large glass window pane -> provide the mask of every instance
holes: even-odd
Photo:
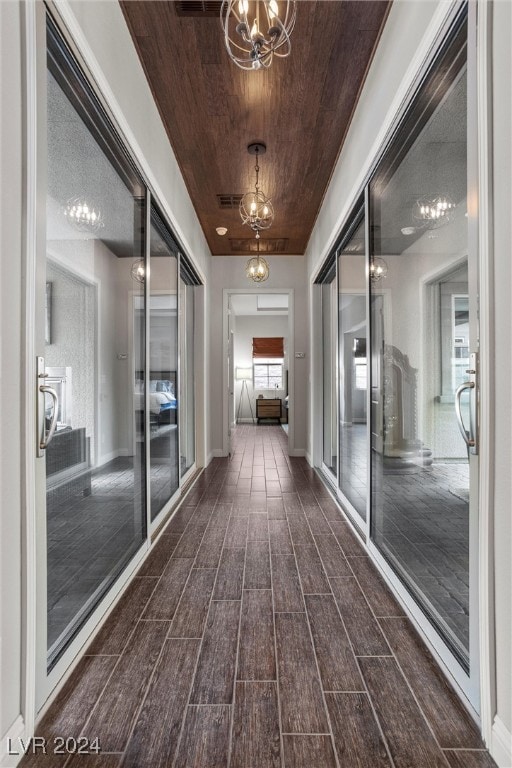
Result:
[[[185,474],[195,462],[195,416],[194,339],[195,327],[194,323],[195,301],[195,286],[187,283],[183,276],[180,276],[180,410],[180,448],[181,458],[180,462],[181,474]]]
[[[466,378],[470,341],[467,205],[467,89],[465,59],[465,31],[464,27],[412,105],[410,115],[371,183],[372,278],[371,283],[372,363],[372,535],[379,549],[462,662],[467,664],[469,649],[469,472],[467,448],[456,423],[455,389]]]
[[[352,228],[356,230],[342,243],[338,255],[338,330],[339,348],[338,352],[339,366],[339,448],[340,452],[339,481],[340,490],[361,518],[366,521],[367,496],[368,439],[367,434],[367,396],[368,376],[367,353],[366,263],[364,220],[357,218]]]
[[[336,425],[337,421],[336,384],[336,276],[335,265],[321,287],[322,317],[322,346],[323,368],[323,464],[333,477],[337,477],[337,440]]]
[[[143,285],[131,278],[132,263],[143,257],[144,190],[113,137],[100,126],[100,115],[80,77],[73,74],[58,42],[50,32],[47,86],[48,121],[45,364],[48,384],[59,396],[57,432],[46,451],[47,576],[47,647],[50,667],[143,542],[146,535],[144,464],[144,402],[133,389],[135,362],[144,358],[144,318]],[[52,415],[52,402],[47,399],[47,422]]]
[[[152,210],[150,242],[150,276],[151,294],[149,299],[150,335],[149,405],[150,428],[150,479],[151,519],[155,518],[178,489],[179,483],[178,418],[178,391],[178,251],[167,229],[156,212]]]

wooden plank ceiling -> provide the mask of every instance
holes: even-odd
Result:
[[[248,154],[246,145],[257,140],[265,143],[268,151],[260,160],[260,188],[271,198],[275,211],[274,225],[262,235],[261,250],[269,253],[300,254],[304,252],[377,43],[392,0],[299,0],[290,57],[275,60],[269,70],[244,71],[235,66],[228,57],[218,16],[210,12],[192,16],[180,15],[177,3],[158,0],[121,0],[122,8],[212,255],[249,253],[254,247],[253,232],[241,223],[237,205],[228,208],[219,196],[239,196],[255,187],[254,157]],[[225,238],[215,233],[218,225],[229,228]],[[199,9],[203,3],[191,3]]]

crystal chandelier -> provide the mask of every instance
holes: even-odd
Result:
[[[259,251],[260,245],[260,237],[259,232],[256,233],[257,249],[257,256],[250,259],[249,260],[246,265],[246,276],[254,281],[258,283],[266,281],[269,276],[269,266],[266,260],[261,256]]]
[[[103,223],[101,213],[98,209],[86,202],[86,200],[77,197],[68,201],[63,212],[68,221],[77,229],[81,231],[85,231],[94,232],[103,227]]]
[[[440,196],[436,197],[423,197],[416,201],[413,210],[413,218],[421,228],[428,229],[436,229],[448,223],[453,217],[456,206],[448,196]]]
[[[266,145],[262,143],[253,143],[248,146],[248,153],[256,156],[255,169],[256,174],[255,191],[244,194],[240,202],[239,207],[240,214],[243,224],[246,224],[256,231],[267,229],[272,225],[274,216],[274,210],[271,202],[259,188],[259,170],[258,157],[266,152]]]
[[[270,67],[274,55],[284,58],[290,54],[291,48],[290,36],[294,27],[296,16],[296,0],[246,0],[222,0],[220,16],[227,51],[230,57],[237,66],[243,69],[257,69]]]

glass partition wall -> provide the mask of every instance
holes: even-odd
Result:
[[[109,147],[100,131],[90,123],[85,91],[81,102],[71,73],[62,70],[57,39],[53,39],[48,58],[47,109],[46,302],[44,353],[46,384],[57,393],[58,411],[56,429],[46,451],[47,633],[48,662],[51,666],[101,598],[146,540],[144,402],[134,400],[130,369],[134,359],[145,359],[144,334],[145,314],[143,285],[131,279],[131,261],[144,258],[143,227],[146,194],[140,179],[114,142]],[[53,394],[45,393],[45,420],[49,424],[54,413]],[[137,314],[121,310],[137,301]]]
[[[182,262],[180,268],[179,291],[180,321],[180,390],[181,398],[180,411],[183,415],[180,421],[180,472],[181,476],[185,475],[193,466],[195,459],[195,363],[194,359],[195,351],[194,343],[195,315],[195,288],[196,282],[194,277]]]
[[[366,264],[365,223],[364,210],[360,210],[354,218],[338,250],[337,264],[338,284],[338,352],[339,380],[339,488],[357,524],[361,526],[366,519],[368,472],[367,396],[368,392]]]
[[[323,467],[329,480],[336,480],[338,464],[336,427],[337,417],[336,333],[336,271],[334,263],[321,286],[322,339],[323,390],[322,394],[323,410],[323,440],[322,453]]]
[[[46,248],[37,264],[40,314],[38,326],[39,377],[43,379],[41,428],[49,444],[39,450],[45,469],[38,500],[45,523],[46,547],[38,565],[41,611],[41,642],[49,671],[53,668],[111,587],[141,550],[148,546],[148,533],[168,511],[180,485],[180,450],[182,471],[195,465],[194,341],[194,286],[200,282],[151,201],[151,194],[53,24],[48,19]],[[180,261],[187,276],[179,285]]]
[[[179,489],[179,441],[178,426],[179,418],[177,394],[178,376],[178,249],[169,231],[156,211],[151,209],[150,248],[149,343],[149,416],[150,428],[149,451],[150,475],[151,519],[155,519]]]
[[[464,46],[446,52],[443,76],[437,79],[434,93],[421,93],[369,185],[372,228],[371,258],[372,393],[372,538],[378,548],[463,664],[469,665],[469,454],[457,422],[458,407],[465,424],[469,425],[469,398],[456,390],[467,379],[473,327],[468,298],[470,291],[467,203],[467,72]],[[377,266],[386,271],[385,279],[377,274]]]
[[[458,16],[364,188],[365,199],[356,204],[320,276],[323,342],[323,449],[321,465],[330,482],[334,473],[341,505],[366,540],[367,546],[430,638],[437,633],[436,648],[475,707],[479,706],[474,681],[478,676],[475,545],[478,515],[477,365],[478,307],[476,240],[470,238],[471,211],[468,207],[471,147],[468,142],[468,102],[473,92],[468,86],[466,10]],[[337,279],[337,344],[331,331],[333,269]],[[332,442],[335,409],[331,408],[333,381],[338,385],[338,437]]]

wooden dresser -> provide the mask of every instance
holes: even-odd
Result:
[[[276,420],[280,423],[282,412],[282,400],[279,398],[256,398],[256,414],[258,425],[261,419],[272,419]]]

